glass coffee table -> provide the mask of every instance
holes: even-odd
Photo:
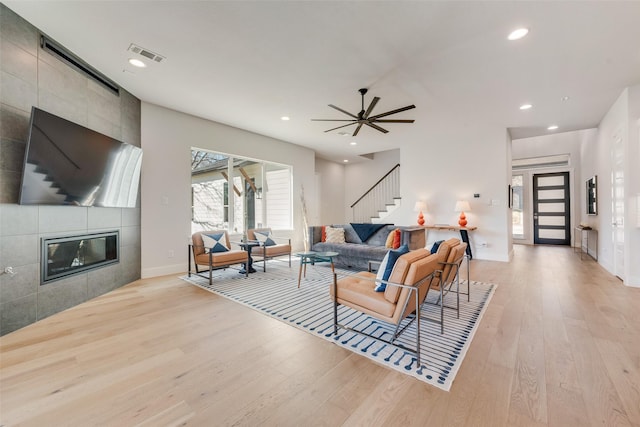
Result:
[[[339,256],[339,252],[326,252],[309,251],[296,253],[293,255],[300,257],[300,262],[298,282],[298,288],[300,288],[301,279],[303,275],[306,277],[306,264],[315,264],[321,262],[329,262],[331,265],[332,272],[335,272],[333,259],[338,256]]]

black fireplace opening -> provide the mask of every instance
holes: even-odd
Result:
[[[65,277],[119,262],[119,231],[112,231],[85,235],[48,238],[42,238],[41,285]]]

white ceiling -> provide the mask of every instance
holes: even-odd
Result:
[[[358,155],[395,148],[405,143],[420,143],[429,132],[429,123],[444,117],[461,125],[470,120],[509,129],[514,139],[550,133],[545,129],[553,123],[560,126],[557,132],[595,127],[624,88],[640,83],[640,2],[480,1],[399,2],[347,1],[164,1],[4,1],[7,6],[140,99],[163,106],[312,148],[324,159],[357,161]],[[349,118],[326,106],[331,103],[356,114],[360,109],[360,87],[369,88],[365,108],[373,95],[381,98],[373,114],[413,104],[418,108],[386,118],[415,119],[415,124],[388,124],[386,135],[365,126],[355,138],[340,136],[337,131],[322,132],[341,123],[311,122],[311,118]],[[139,70],[128,64],[130,42],[167,57],[163,62]],[[510,31],[521,26],[530,28],[528,37],[511,43],[506,38]],[[528,102],[535,106],[529,111],[519,111],[518,106]],[[287,122],[279,120],[284,114],[292,118]]]

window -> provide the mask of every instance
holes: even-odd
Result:
[[[524,209],[523,186],[523,175],[513,175],[511,188],[513,201],[512,202],[512,217],[513,227],[512,231],[514,239],[524,239]]]
[[[252,228],[269,227],[273,229],[290,229],[292,225],[292,175],[290,166],[222,154],[194,148],[192,152],[192,232],[204,230],[223,229],[233,233],[244,233],[246,229]]]

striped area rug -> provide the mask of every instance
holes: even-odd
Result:
[[[425,304],[421,313],[421,366],[417,365],[415,355],[398,347],[378,341],[364,335],[340,329],[337,336],[333,334],[333,304],[328,293],[333,274],[329,266],[322,264],[307,267],[307,277],[302,279],[301,288],[297,289],[298,269],[295,263],[289,268],[288,263],[277,260],[268,262],[266,274],[257,266],[258,272],[246,277],[232,269],[214,271],[213,285],[209,287],[208,280],[196,275],[180,277],[199,287],[230,299],[371,359],[383,365],[445,390],[449,390],[480,321],[497,285],[472,281],[471,288],[471,301],[467,302],[467,295],[461,295],[460,319],[453,310],[445,309],[444,335],[440,333],[440,325],[423,319],[439,319],[439,307],[432,304]],[[389,339],[395,327],[377,319],[344,306],[339,306],[338,317],[340,323],[355,329],[365,331],[374,336]],[[416,321],[400,337],[399,342],[409,348],[415,348]],[[455,294],[450,293],[445,299],[445,305],[455,305]],[[347,270],[336,269],[338,278],[355,273]],[[440,293],[431,291],[427,301],[434,302]],[[466,281],[461,281],[461,289],[466,290]]]

